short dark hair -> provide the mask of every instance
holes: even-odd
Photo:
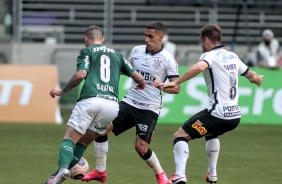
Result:
[[[89,26],[86,30],[85,29],[84,35],[89,38],[94,40],[95,39],[102,39],[103,37],[103,33],[102,29],[98,26],[94,25]]]
[[[206,37],[214,43],[215,42],[221,42],[222,32],[221,33],[221,28],[217,25],[213,24],[209,24],[200,29],[200,36],[202,40],[205,36]]]
[[[165,34],[166,34],[166,28],[163,23],[162,23],[158,21],[154,21],[149,23],[148,23],[146,27],[148,29],[154,29],[159,32],[161,32]]]

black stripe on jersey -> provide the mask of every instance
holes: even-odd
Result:
[[[145,52],[147,54],[153,55],[157,54],[163,50],[163,46],[162,45],[161,49],[155,52],[151,52],[151,53],[147,50],[147,46]]]
[[[215,108],[218,103],[217,96],[217,92],[215,92],[214,95],[215,102],[212,107],[208,112],[210,115],[211,113]]]
[[[210,75],[212,86],[212,94],[214,94],[214,82],[213,73],[211,68],[209,68]]]
[[[210,67],[209,63],[205,60],[201,60],[207,63],[208,65],[208,69]]]
[[[245,72],[242,74],[240,75],[243,76],[249,71],[249,68],[247,68]]]
[[[166,77],[170,78],[178,78],[180,76],[178,75],[171,75]]]
[[[163,83],[166,81],[167,77],[165,77]]]

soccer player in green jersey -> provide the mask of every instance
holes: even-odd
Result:
[[[71,78],[66,86],[62,89],[57,89],[55,88],[50,91],[50,96],[54,98],[57,96],[61,96],[81,83],[82,80],[85,80],[78,100],[67,123],[67,129],[59,150],[59,156],[58,160],[59,168],[53,175],[48,178],[47,184],[58,184],[63,182],[70,174],[69,168],[71,168],[79,161],[88,145],[84,142],[80,141],[81,136],[88,137],[90,139],[94,139],[105,132],[105,131],[112,121],[117,115],[119,110],[118,99],[118,88],[120,76],[120,72],[132,78],[135,83],[137,89],[144,89],[146,85],[143,76],[134,70],[130,63],[127,61],[121,53],[104,45],[103,46],[104,40],[101,28],[97,26],[89,26],[84,33],[84,39],[86,47],[81,50],[77,58],[77,71]]]

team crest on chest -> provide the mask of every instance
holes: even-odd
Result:
[[[158,59],[154,59],[154,61],[153,68],[156,69],[160,69],[161,67],[161,65],[162,61]]]

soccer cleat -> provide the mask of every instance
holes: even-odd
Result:
[[[168,179],[166,174],[163,170],[163,172],[156,175],[156,178],[158,182],[158,184],[170,184],[170,181],[172,181]]]
[[[206,178],[207,183],[208,183],[212,184],[217,182],[217,175],[210,173],[212,174],[207,173]]]
[[[51,175],[48,179],[44,184],[50,184],[51,180],[56,176]]]
[[[85,175],[81,180],[84,181],[88,181],[86,182],[93,180],[98,180],[96,181],[100,182],[104,183],[107,179],[107,175],[106,171],[100,172],[95,169]]]
[[[170,178],[171,182],[170,184],[186,184],[187,180],[185,175],[181,176],[177,176],[176,174],[173,174],[172,178]]]
[[[62,168],[64,169],[60,169],[57,175],[52,179],[50,180],[48,184],[60,184],[70,176],[70,171],[68,169]]]

